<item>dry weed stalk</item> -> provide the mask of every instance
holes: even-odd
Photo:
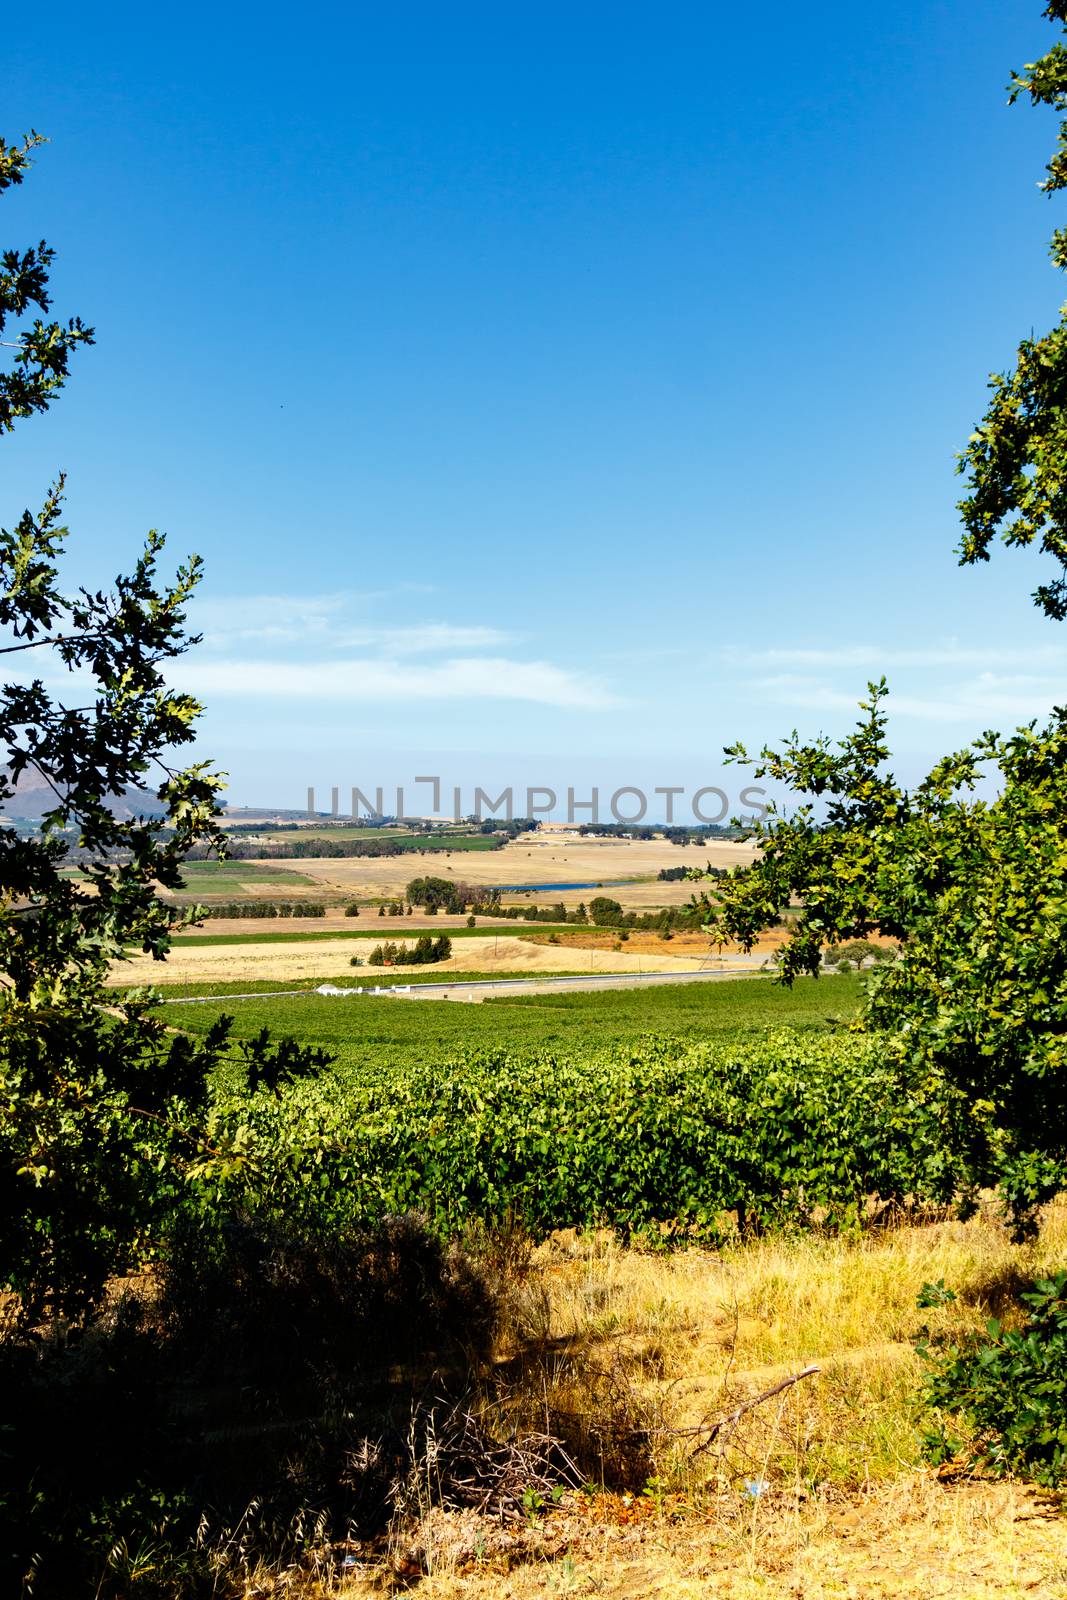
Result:
[[[408,1469],[395,1479],[390,1492],[395,1522],[423,1516],[433,1506],[454,1510],[470,1510],[502,1520],[522,1518],[531,1495],[548,1499],[562,1487],[578,1488],[583,1478],[560,1439],[548,1433],[529,1433],[501,1443],[493,1439],[466,1402],[450,1404],[443,1401],[437,1405],[413,1410],[406,1443]]]

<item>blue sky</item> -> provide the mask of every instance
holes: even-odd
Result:
[[[33,124],[51,138],[27,184],[3,200],[4,245],[46,236],[59,248],[55,308],[96,323],[98,338],[50,415],[26,423],[7,441],[2,519],[9,524],[62,466],[69,474],[70,576],[96,584],[129,562],[146,527],[166,528],[174,557],[199,550],[208,572],[192,616],[206,640],[175,676],[208,702],[200,748],[230,771],[233,800],[299,804],[308,785],[392,783],[436,771],[450,783],[716,783],[725,742],[845,729],[867,678],[886,672],[894,692],[893,738],[906,776],[982,729],[1026,720],[1062,697],[1067,639],[1030,604],[1041,562],[1007,551],[979,570],[957,568],[954,457],[984,407],[987,372],[1009,365],[1019,336],[1051,325],[1065,290],[1045,251],[1058,211],[1035,189],[1056,131],[1050,115],[1005,105],[1009,72],[1053,40],[1036,0],[917,0],[899,7],[574,4],[498,4],[282,6],[50,8],[25,20],[5,51],[5,137]]]

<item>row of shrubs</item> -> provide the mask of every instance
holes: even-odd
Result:
[[[617,900],[604,896],[594,897],[587,908],[584,902],[570,912],[562,901],[550,906],[501,906],[499,892],[495,891],[487,897],[476,898],[461,884],[456,899],[442,906],[432,899],[423,908],[433,916],[440,910],[460,912],[471,906],[470,926],[476,914],[514,921],[657,931],[695,929],[701,925],[705,913],[689,906],[668,908],[643,913],[625,912]],[[205,913],[210,918],[230,918],[324,917],[331,908],[321,903],[242,900],[211,905]],[[414,905],[423,903],[416,898],[407,903],[402,899],[380,902],[377,914],[380,918],[412,916]],[[344,916],[356,918],[361,915],[360,903],[353,901],[344,906]],[[870,952],[881,952],[881,947],[870,945]]]
[[[245,918],[324,917],[331,908],[322,903],[262,901],[247,900],[223,903],[207,907],[207,917],[236,919]],[[400,917],[413,914],[411,906],[405,907],[403,901],[394,901],[381,904],[378,911],[379,916]],[[345,917],[358,918],[361,914],[361,908],[358,902],[352,901],[343,908]]]
[[[281,860],[394,857],[405,854],[433,855],[449,846],[438,834],[432,844],[422,845],[416,839],[387,836],[372,838],[356,838],[306,837],[299,833],[287,840],[227,838],[227,857],[231,860]],[[214,858],[215,852],[213,846],[200,845],[192,847],[185,859],[191,861]],[[479,847],[489,850],[499,850],[506,843],[507,835],[502,833]]]
[[[206,914],[210,919],[277,918],[294,918],[305,917],[320,918],[326,915],[327,908],[323,903],[299,902],[258,901],[248,900],[223,903],[208,907]]]
[[[381,1213],[419,1209],[446,1229],[516,1218],[535,1235],[566,1226],[613,1226],[626,1234],[659,1229],[706,1238],[804,1222],[859,1225],[871,1205],[951,1199],[962,1174],[950,1151],[961,1146],[950,1104],[889,1060],[881,1039],[773,1033],[757,1043],[680,1044],[669,1040],[583,1054],[468,1052],[451,1064],[401,1072],[388,1068],[302,1079],[277,1094],[217,1093],[212,1138],[226,1144],[238,1137],[246,1154],[240,1170],[261,1172],[271,1208],[331,1230],[365,1224]]]

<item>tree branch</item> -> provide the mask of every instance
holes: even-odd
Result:
[[[734,1427],[743,1415],[808,1377],[816,1375],[821,1371],[820,1366],[812,1364],[799,1372],[789,1376],[765,1391],[741,1403],[732,1411],[713,1422],[688,1431],[694,1435],[708,1431],[708,1438],[694,1450],[694,1455],[699,1454],[710,1447],[721,1432]]]
[[[46,635],[36,640],[30,641],[7,647],[0,647],[0,656],[6,655],[44,646],[58,646],[70,644],[82,644],[101,639],[105,636],[101,633],[93,634],[89,633],[78,635],[53,637]]]

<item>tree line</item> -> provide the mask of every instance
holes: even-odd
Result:
[[[327,909],[324,904],[311,902],[289,902],[248,900],[221,903],[202,908],[203,916],[212,919],[257,918],[261,919],[284,918],[317,918],[325,916]]]

